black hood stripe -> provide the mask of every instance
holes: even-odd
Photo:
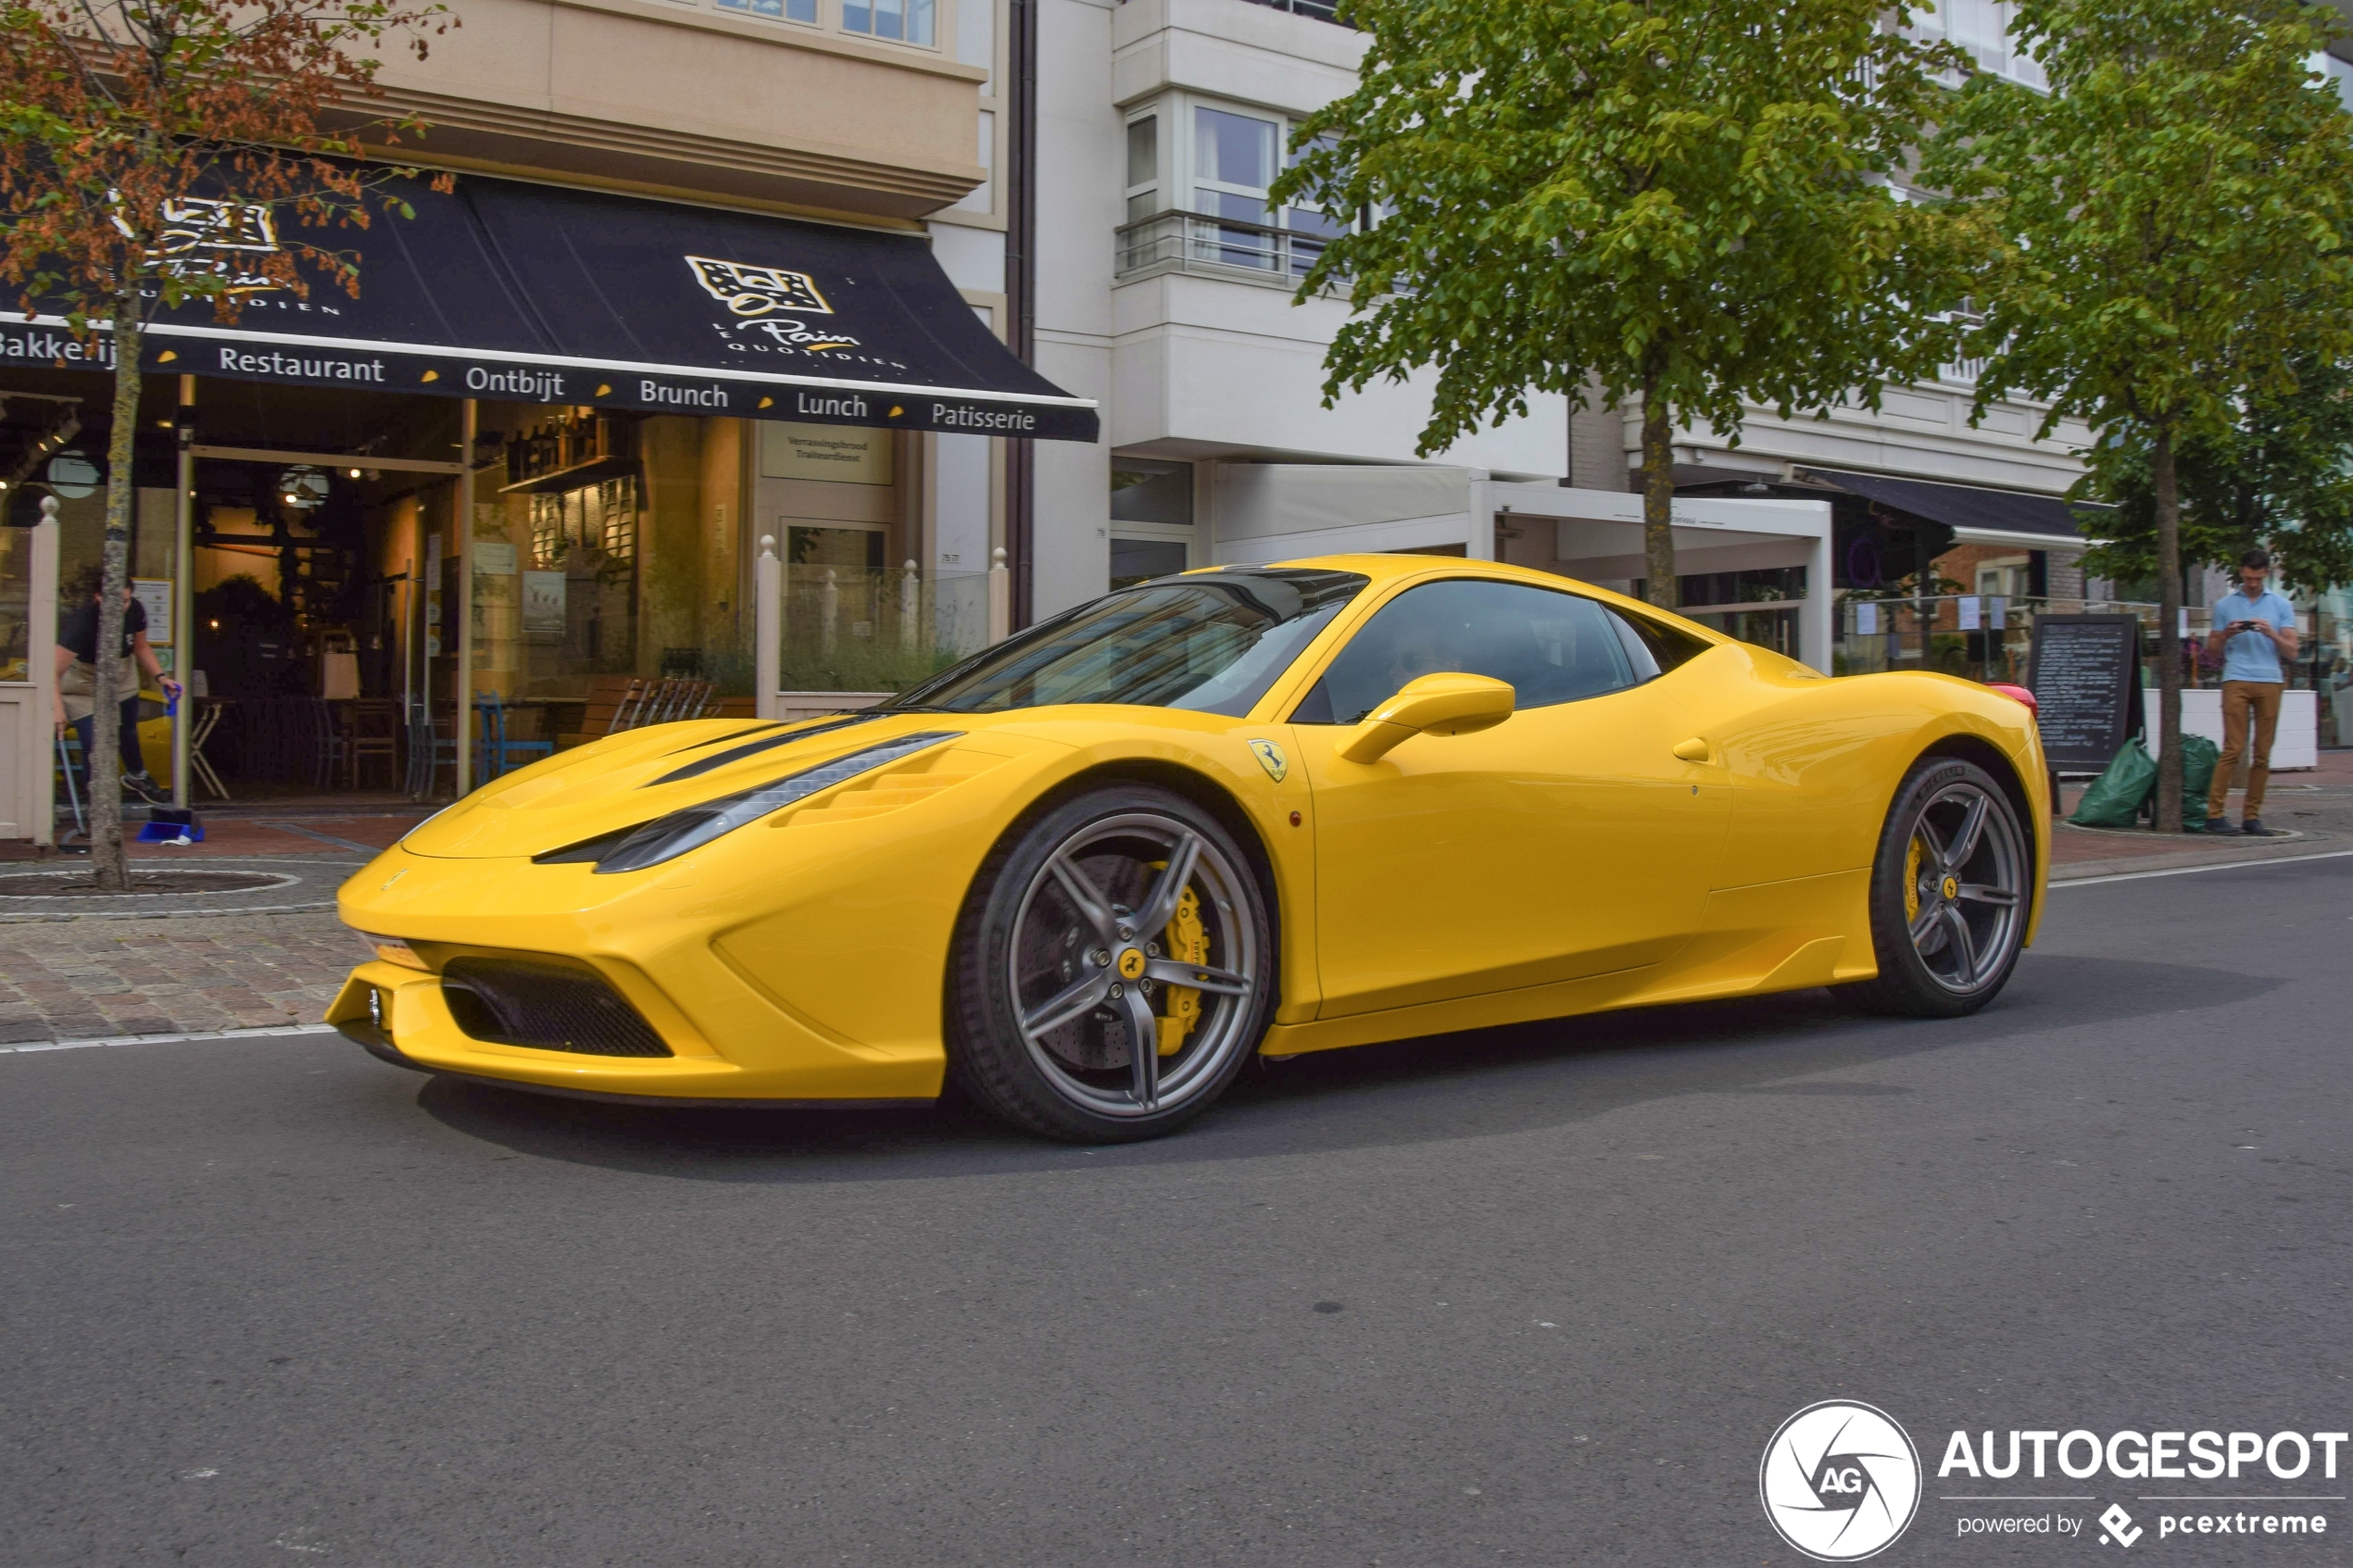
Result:
[[[639,787],[653,787],[697,777],[745,759],[803,739],[868,721],[886,715],[882,710],[870,710],[803,728],[770,734],[686,764]]]

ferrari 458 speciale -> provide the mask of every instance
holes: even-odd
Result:
[[[672,1105],[862,1106],[933,1101],[950,1079],[1019,1127],[1067,1140],[1118,1141],[1163,1135],[1208,1109],[1254,1055],[1275,1057],[1564,1015],[1830,985],[1869,1008],[1932,1017],[1969,1013],[2002,989],[2040,914],[2050,801],[2032,710],[2007,694],[1934,673],[1831,677],[1620,596],[1512,566],[1398,554],[1199,571],[1113,592],[991,646],[881,706],[802,722],[713,720],[641,727],[510,771],[421,824],[342,889],[341,916],[377,946],[339,995],[329,1020],[389,1062],[528,1088]]]

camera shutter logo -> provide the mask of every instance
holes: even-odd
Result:
[[[1922,1473],[1917,1450],[1900,1425],[1886,1413],[1866,1404],[1832,1400],[1806,1407],[1786,1420],[1768,1441],[1759,1471],[1760,1498],[1768,1521],[1790,1547],[1818,1562],[1845,1562],[1872,1557],[1900,1537],[1917,1513]]]

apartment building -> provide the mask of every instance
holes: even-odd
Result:
[[[1038,612],[1077,601],[1114,583],[1180,567],[1333,548],[1419,549],[1556,564],[1550,531],[1517,528],[1479,503],[1480,484],[1540,480],[1623,492],[1638,456],[1638,419],[1622,410],[1572,412],[1562,397],[1533,398],[1529,415],[1424,459],[1414,449],[1428,406],[1427,379],[1322,403],[1323,354],[1348,312],[1341,301],[1291,302],[1329,220],[1313,211],[1270,209],[1265,196],[1298,119],[1351,88],[1365,42],[1316,0],[1018,0],[1035,13],[1035,166],[1011,169],[1003,125],[994,167],[1008,169],[987,214],[964,205],[934,216],[935,246],[968,290],[1001,278],[1000,250],[950,231],[1002,232],[1004,202],[1025,184],[1035,188],[1035,365],[1051,380],[1101,406],[1101,442],[1038,451],[1029,556]],[[1694,494],[1815,496],[1833,501],[1840,522],[1837,584],[1872,587],[1921,540],[1972,594],[2080,593],[2081,534],[2060,496],[2077,476],[2075,427],[2035,440],[2036,410],[2004,407],[1970,425],[1969,367],[1954,367],[1934,384],[1890,392],[1881,411],[1838,410],[1826,421],[1782,421],[1757,410],[1739,447],[1699,431],[1679,443],[1678,483]],[[1794,634],[1792,568],[1754,583],[1686,583],[1686,601],[1742,634],[1787,643]],[[1945,25],[1990,68],[2025,75],[2032,64],[2006,53],[2007,9],[1987,0],[1955,0]]]

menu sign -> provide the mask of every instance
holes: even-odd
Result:
[[[2144,730],[2138,619],[2129,614],[2038,615],[2033,620],[2028,682],[2038,702],[2038,727],[2048,761],[2055,771],[2103,771],[2127,740]]]

